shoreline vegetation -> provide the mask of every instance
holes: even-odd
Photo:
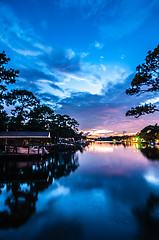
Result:
[[[40,100],[30,91],[23,89],[14,89],[10,86],[16,83],[16,78],[19,77],[19,71],[11,68],[7,70],[6,66],[10,60],[6,55],[4,51],[0,54],[0,134],[7,133],[14,133],[13,136],[14,138],[15,133],[26,133],[30,132],[34,133],[39,132],[43,134],[44,132],[48,132],[50,137],[49,141],[44,143],[43,141],[36,141],[35,144],[28,142],[28,137],[27,139],[23,138],[23,141],[17,142],[17,137],[10,144],[7,135],[0,143],[0,152],[1,156],[6,155],[16,156],[21,155],[42,155],[56,151],[70,151],[78,149],[80,150],[88,144],[82,137],[82,132],[79,132],[79,123],[73,118],[66,114],[62,115],[54,112],[51,106],[41,104]],[[6,111],[6,106],[10,108],[9,112]]]
[[[82,135],[82,132],[79,132],[79,123],[73,118],[66,114],[62,115],[58,113],[55,113],[51,106],[46,105],[40,102],[40,100],[30,91],[23,89],[13,89],[12,87],[15,82],[16,84],[16,78],[19,77],[19,70],[15,70],[11,68],[7,70],[6,66],[10,60],[3,51],[0,55],[0,132],[7,131],[14,131],[19,132],[23,131],[25,132],[30,131],[39,132],[37,131],[43,132],[45,131],[50,132],[52,141],[54,143],[54,139],[65,138],[71,138],[80,139]],[[10,110],[6,110],[8,106]]]
[[[102,137],[98,138],[98,141],[108,141],[116,143],[127,143],[131,142],[134,143],[147,144],[151,144],[151,146],[159,144],[159,127],[156,123],[155,125],[149,125],[144,128],[139,132],[134,135],[128,135],[116,136]]]

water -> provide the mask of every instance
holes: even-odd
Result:
[[[139,146],[124,147],[123,145],[116,145],[98,142],[88,146],[83,152],[69,153],[57,153],[46,159],[29,161],[13,159],[0,161],[0,239],[8,240],[9,239],[39,240],[44,239],[67,239],[71,240],[78,239],[143,239],[159,239],[159,150],[156,148],[148,148],[138,149]]]

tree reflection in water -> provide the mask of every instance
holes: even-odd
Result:
[[[140,233],[141,233],[140,239],[159,239],[159,217],[158,212],[159,214],[159,196],[157,196],[153,194],[151,194],[147,200],[145,206],[139,207],[134,207],[132,211],[135,216],[137,219],[140,225],[141,229]]]
[[[0,160],[0,199],[4,199],[4,203],[0,202],[2,206],[0,214],[0,228],[6,229],[11,227],[13,228],[17,228],[21,225],[24,224],[35,211],[36,209],[35,204],[38,199],[38,193],[43,190],[47,188],[52,182],[53,178],[56,179],[61,177],[66,176],[77,169],[79,165],[77,155],[74,153],[71,154],[68,152],[64,153],[56,153],[50,157],[46,159],[39,161],[23,161],[22,159],[17,161],[12,159],[10,160]]]
[[[141,147],[140,150],[143,155],[150,160],[159,160],[159,148],[155,147],[143,147],[145,148]]]
[[[141,235],[140,234],[139,239],[147,240],[152,239],[159,239],[159,196],[158,196],[153,193],[148,198],[145,205],[133,208],[132,211],[133,215],[137,218],[140,228],[141,227],[140,231]],[[155,161],[159,161],[159,148],[155,147],[145,146],[139,146],[139,148],[141,152],[148,160]]]
[[[151,146],[143,143],[142,144],[138,143],[134,144],[131,145],[131,144],[127,142],[123,144],[124,147],[128,147],[133,146],[135,148],[139,149],[141,152],[147,159],[152,160],[159,160],[159,145],[155,146]]]

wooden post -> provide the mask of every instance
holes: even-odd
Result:
[[[30,142],[30,138],[28,141],[28,155],[29,153]]]
[[[43,141],[43,155],[44,153],[44,139]]]
[[[7,149],[7,139],[5,139],[5,152]]]

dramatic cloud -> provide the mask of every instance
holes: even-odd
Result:
[[[33,69],[29,68],[30,69],[22,69],[20,73],[20,75],[21,77],[26,79],[28,80],[37,81],[39,79],[43,79],[50,80],[54,82],[55,82],[59,81],[52,75],[48,75],[50,74],[44,73],[44,72],[37,69]]]
[[[80,56],[75,54],[71,49],[66,49],[68,50],[54,50],[49,56],[48,54],[41,57],[42,61],[43,61],[51,68],[53,68],[59,71],[66,72],[76,72],[80,71]]]
[[[158,44],[159,34],[157,30],[159,18],[158,14],[159,6],[158,1],[154,0],[136,0],[132,1],[126,0],[80,0],[61,0],[57,1],[53,0],[49,0],[47,4],[41,0],[31,1],[7,0],[5,1],[0,1],[0,25],[1,23],[0,36],[1,50],[5,50],[7,54],[11,59],[10,66],[20,70],[19,77],[14,87],[19,88],[25,88],[33,92],[43,103],[47,104],[62,114],[69,114],[78,120],[82,129],[90,130],[96,128],[97,132],[103,134],[127,131],[128,132],[136,131],[150,123],[152,124],[158,122],[158,114],[144,117],[140,119],[129,118],[125,117],[125,112],[133,106],[143,103],[158,103],[158,97],[151,94],[140,95],[139,97],[126,95],[125,90],[129,87],[134,74],[135,68],[138,64],[143,62],[148,50],[154,48]]]
[[[127,78],[123,82],[114,84],[109,83],[107,87],[102,89],[102,94],[98,95],[99,94],[81,93],[74,93],[69,97],[64,99],[59,103],[64,107],[60,111],[64,111],[74,116],[78,119],[80,119],[81,127],[85,127],[85,129],[89,130],[92,128],[96,128],[101,131],[103,131],[103,126],[109,131],[105,134],[106,136],[109,132],[118,133],[122,133],[123,131],[134,132],[139,131],[147,123],[151,124],[153,123],[155,124],[157,120],[156,119],[159,114],[156,113],[154,116],[148,116],[148,118],[143,119],[139,119],[129,118],[125,116],[126,111],[133,106],[140,104],[141,98],[136,98],[136,96],[127,96],[125,92],[126,87],[128,87],[134,75],[132,74]]]

